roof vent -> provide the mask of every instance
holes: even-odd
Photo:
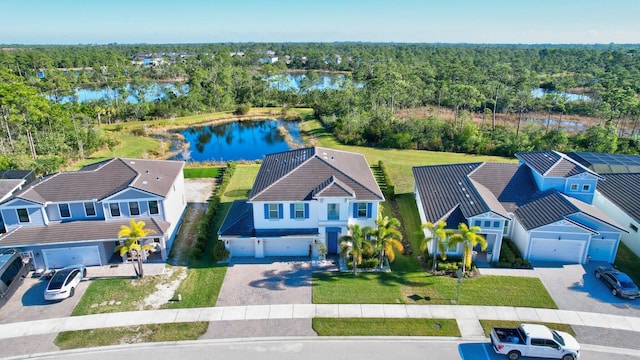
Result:
[[[146,180],[141,183],[145,185],[148,183],[148,182]]]
[[[156,179],[158,182],[161,178],[160,177],[156,177]]]
[[[469,205],[474,205],[474,202],[472,201],[468,202],[471,204]]]
[[[146,170],[145,173],[148,174],[151,172],[148,170]]]

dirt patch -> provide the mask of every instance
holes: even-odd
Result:
[[[207,210],[208,206],[208,201],[216,184],[216,180],[211,178],[200,178],[196,179],[185,179],[185,194],[187,202],[187,207],[180,230],[174,243],[168,263],[172,265],[186,266],[190,256],[190,252],[194,245],[199,232],[200,222]]]
[[[158,309],[163,305],[169,302],[174,296],[176,290],[180,284],[187,276],[187,272],[185,268],[181,267],[168,267],[166,273],[160,276],[163,277],[162,281],[155,286],[156,291],[146,297],[139,305],[139,310],[148,309]]]

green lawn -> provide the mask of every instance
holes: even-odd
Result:
[[[219,166],[204,166],[202,167],[194,167],[184,168],[184,178],[216,178],[220,176],[224,168]]]
[[[333,135],[326,132],[324,128],[318,120],[308,120],[299,125],[304,134],[316,140],[317,145],[325,147],[332,148],[364,154],[370,164],[377,164],[379,160],[383,161],[395,185],[396,193],[400,194],[413,192],[413,177],[411,168],[414,166],[455,163],[480,162],[484,161],[503,162],[518,162],[514,157],[513,159],[493,156],[483,156],[458,153],[438,152],[419,150],[408,150],[386,149],[345,145],[339,144]]]
[[[614,264],[617,268],[626,273],[633,279],[636,284],[640,284],[640,258],[635,254],[620,240],[620,243]]]
[[[127,327],[108,328],[88,330],[63,332],[58,335],[54,342],[61,350],[102,346],[139,343],[190,340],[197,340],[199,336],[205,333],[209,324],[208,322],[192,322],[188,323],[175,323],[144,325]]]
[[[474,278],[463,279],[460,289],[459,300],[456,302],[457,290],[457,279],[447,276],[434,276],[424,272],[402,272],[395,271],[388,273],[360,273],[355,277],[350,273],[313,273],[313,303],[376,304],[448,304],[457,303],[463,305],[509,306],[544,308],[556,309],[557,307],[539,279],[535,278],[500,276],[482,276]]]
[[[76,163],[71,166],[72,169],[78,169],[86,165],[91,164],[115,157],[128,158],[142,158],[150,154],[154,154],[161,150],[159,142],[155,139],[148,137],[135,136],[130,134],[118,134],[117,137],[119,144],[112,149],[105,149],[92,154],[92,155],[83,160]]]
[[[319,336],[436,336],[459,337],[461,336],[456,320],[451,319],[419,319],[373,318],[343,318],[339,319],[331,318],[314,318],[311,325]]]

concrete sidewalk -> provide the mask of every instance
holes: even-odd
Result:
[[[0,339],[4,339],[68,331],[149,324],[162,323],[205,321],[209,322],[272,319],[309,319],[317,317],[340,318],[416,318],[455,319],[459,326],[462,338],[485,338],[484,334],[478,320],[510,320],[522,322],[546,322],[640,332],[640,318],[587,312],[531,308],[451,305],[358,304],[285,304],[276,305],[237,306],[140,311],[91,315],[5,324],[0,325]]]

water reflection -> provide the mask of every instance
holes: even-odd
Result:
[[[174,159],[202,162],[204,161],[253,160],[262,159],[264,155],[271,153],[290,150],[291,145],[298,145],[302,143],[298,123],[281,120],[258,120],[254,121],[239,121],[215,125],[211,125],[186,129],[180,132],[190,147],[190,153],[187,153],[188,159],[184,158],[186,154],[178,154]]]

